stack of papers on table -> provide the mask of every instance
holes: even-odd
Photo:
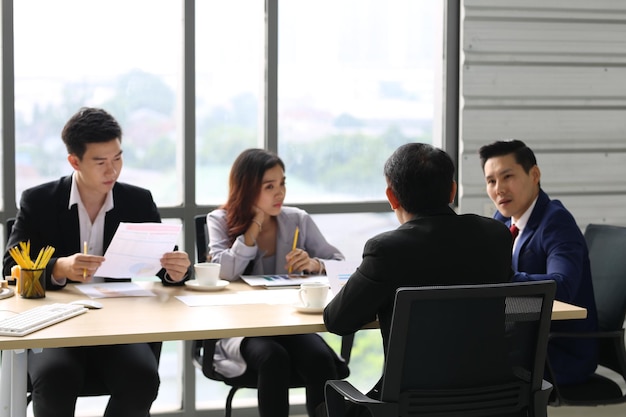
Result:
[[[107,298],[130,297],[155,296],[157,295],[149,290],[133,282],[113,282],[103,283],[88,283],[76,284],[76,288],[91,298]]]
[[[297,290],[291,289],[284,289],[280,291],[242,291],[231,294],[190,295],[184,295],[175,297],[190,307],[201,306],[213,306],[236,305],[263,304],[293,304],[298,298],[298,294]]]

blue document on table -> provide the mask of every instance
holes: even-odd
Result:
[[[278,287],[298,287],[305,282],[319,282],[328,283],[328,278],[324,275],[312,275],[290,274],[269,274],[265,275],[241,275],[241,277],[248,285],[253,286]]]

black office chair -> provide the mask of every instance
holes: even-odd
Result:
[[[12,217],[11,218],[7,218],[5,224],[5,244],[8,244],[9,238],[11,234],[16,219]],[[10,283],[13,285],[15,280],[11,280]],[[6,251],[10,248],[6,247],[5,249]]]
[[[11,218],[7,218],[5,224],[5,243],[7,243],[9,239],[11,233],[16,219],[13,217],[9,217]]]
[[[100,396],[105,395],[110,395],[110,392],[103,382],[99,379],[91,378],[89,376],[85,379],[85,383],[79,394],[80,397]],[[157,363],[160,361],[160,357],[162,346],[162,342],[151,342],[149,344],[153,353],[156,357]],[[15,218],[8,218],[6,221],[6,241],[8,242],[9,237],[13,228],[15,222]],[[27,379],[27,404],[31,402],[32,398],[32,386],[29,376]]]
[[[6,221],[6,229],[5,227],[6,235],[6,241],[8,241],[8,239],[11,233],[13,226],[15,222],[15,218],[8,218]]]
[[[626,381],[626,358],[624,321],[626,316],[626,257],[624,251],[626,247],[626,227],[595,224],[589,224],[585,230],[585,237],[589,250],[592,278],[597,309],[599,331],[594,333],[579,333],[573,334],[551,333],[549,338],[591,338],[598,341],[599,365],[614,371]],[[583,384],[559,385],[554,383],[554,390],[551,405],[580,405],[589,406],[614,404],[626,402],[626,396],[622,391],[619,384],[613,380],[596,372]]]
[[[209,261],[208,256],[208,232],[206,220],[206,215],[195,215],[194,218],[195,231],[196,243],[196,248],[197,262],[205,262]]]
[[[346,401],[366,408],[373,417],[414,416],[462,417],[495,416],[546,416],[551,385],[543,377],[552,307],[556,286],[554,280],[518,283],[400,288],[396,294],[393,317],[383,371],[380,399],[372,399],[363,394],[346,381],[328,381],[325,386],[328,417],[345,416]]]
[[[256,389],[258,377],[256,373],[252,372],[247,372],[241,376],[232,378],[228,378],[220,374],[214,369],[213,360],[216,342],[220,339],[210,339],[206,340],[195,340],[192,344],[192,360],[196,368],[202,371],[205,376],[211,380],[220,381],[231,387],[226,399],[225,410],[225,417],[231,417],[232,413],[232,403],[234,396],[239,389],[244,388]],[[198,261],[201,262],[207,260],[208,250],[208,231],[206,223],[206,215],[196,215],[194,219],[196,234],[196,250]],[[339,368],[340,378],[346,378],[349,374],[348,364],[350,359],[351,350],[354,338],[354,334],[342,337],[340,359],[344,362],[339,364]],[[304,382],[295,374],[289,385],[292,388],[304,387]]]

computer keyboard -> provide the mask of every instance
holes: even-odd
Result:
[[[57,303],[40,306],[27,310],[10,317],[0,320],[0,335],[5,336],[23,336],[43,328],[79,315],[85,313],[88,309],[80,305]]]

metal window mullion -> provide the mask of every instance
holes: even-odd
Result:
[[[278,86],[278,0],[266,0],[265,7],[265,50],[266,54],[265,71],[265,92],[264,96],[265,100],[264,113],[264,147],[269,150],[278,153],[278,113],[277,108]]]

